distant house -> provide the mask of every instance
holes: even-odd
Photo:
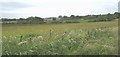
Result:
[[[19,22],[15,21],[3,21],[2,23],[10,24],[11,23],[17,24]]]
[[[58,20],[60,20],[60,18],[52,17],[48,17],[50,18],[46,18],[45,17],[44,22],[48,22]]]
[[[45,18],[44,21],[45,22],[53,21],[53,19],[51,18]]]

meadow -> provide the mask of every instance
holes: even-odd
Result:
[[[85,23],[81,23],[57,24],[22,24],[3,24],[2,29],[2,39],[3,43],[2,48],[3,55],[114,55],[118,54],[118,21],[116,20],[112,21],[106,22],[95,22]]]

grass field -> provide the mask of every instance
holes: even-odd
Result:
[[[4,36],[10,35],[8,36],[13,36],[23,34],[23,35],[28,34],[40,34],[47,33],[51,30],[58,31],[58,32],[72,30],[87,29],[95,28],[106,27],[116,27],[117,25],[117,21],[112,21],[114,22],[101,22],[87,23],[77,23],[63,24],[30,24],[32,25],[28,24],[27,26],[27,24],[21,25],[11,24],[3,25],[2,28],[3,33],[2,31],[3,36],[6,35]]]
[[[7,24],[2,26],[3,36],[2,35],[3,43],[3,54],[6,55],[41,55],[76,55],[97,55],[101,54],[108,55],[114,54],[113,55],[117,54],[118,46],[118,27],[118,22],[116,21],[112,21],[110,22],[103,22],[85,23],[79,23],[61,24],[28,24],[24,25],[12,24]]]

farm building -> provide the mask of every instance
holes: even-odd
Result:
[[[60,18],[52,17],[48,18],[46,18],[45,17],[44,22],[49,22],[57,20],[60,20]]]

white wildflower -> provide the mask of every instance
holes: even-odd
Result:
[[[56,38],[60,35],[56,35],[55,38]]]
[[[18,37],[13,37],[16,39]]]
[[[23,41],[23,42],[18,43],[18,45],[22,45],[27,43],[27,41]]]
[[[67,36],[70,37],[69,33]]]
[[[38,39],[43,40],[43,37],[42,36],[38,36]]]
[[[78,36],[81,36],[81,34],[78,34]]]
[[[114,47],[106,45],[101,45],[104,47],[110,48],[114,48]]]
[[[68,46],[62,45],[63,48],[66,48]]]
[[[112,38],[114,37],[110,37],[108,38]]]
[[[100,31],[103,30],[99,28],[98,30]]]
[[[29,50],[31,52],[35,52],[33,50]]]
[[[3,36],[3,38],[8,38],[5,36]]]
[[[74,41],[74,39],[71,39],[71,41]]]
[[[68,42],[70,43],[71,41],[69,38]]]
[[[38,36],[38,38],[44,38],[42,36]]]

